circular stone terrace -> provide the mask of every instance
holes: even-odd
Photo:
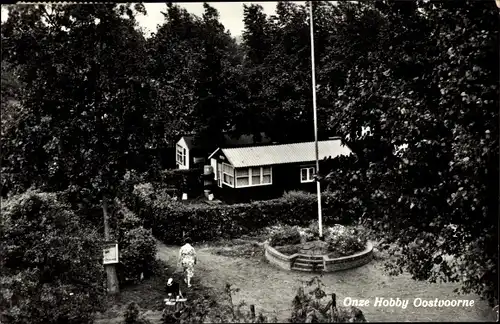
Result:
[[[283,254],[272,247],[266,242],[264,245],[266,259],[271,263],[283,269],[288,270],[316,272],[332,272],[359,267],[368,263],[373,259],[373,247],[372,243],[368,242],[364,250],[355,254],[343,257],[331,258],[329,254],[325,254],[326,248],[326,243],[322,241],[313,241],[301,244],[299,253],[288,255]]]

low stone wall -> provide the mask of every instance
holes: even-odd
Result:
[[[283,269],[287,270],[291,270],[292,265],[294,261],[299,255],[300,254],[294,254],[290,256],[285,255],[281,253],[267,244],[267,243],[264,244],[265,252],[265,256],[268,261],[273,264]]]
[[[373,243],[368,242],[366,247],[364,251],[348,256],[337,258],[331,258],[325,257],[324,262],[325,272],[332,272],[354,268],[359,267],[368,263],[373,259]]]
[[[264,244],[266,259],[271,263],[285,270],[312,271],[313,269],[322,270],[325,272],[333,272],[359,267],[370,262],[373,257],[373,247],[372,243],[368,242],[365,250],[354,255],[337,258],[330,258],[326,255],[322,256],[323,263],[321,267],[313,266],[313,259],[310,255],[296,254],[289,256],[283,254],[267,244]],[[301,266],[299,267],[293,265],[299,259]]]

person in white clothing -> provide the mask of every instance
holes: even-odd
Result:
[[[195,250],[191,244],[191,239],[188,237],[184,239],[184,245],[180,249],[179,254],[179,258],[178,262],[182,267],[185,278],[184,280],[189,288],[191,286],[191,279],[194,274],[194,266],[197,262],[197,259]]]

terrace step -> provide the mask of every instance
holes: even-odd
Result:
[[[312,260],[323,260],[323,255],[308,255],[300,254],[299,258],[303,259]]]
[[[301,257],[296,259],[295,258],[295,262],[306,263],[323,264],[323,259],[316,259],[318,260],[312,259],[305,259]]]
[[[309,269],[313,270],[313,265],[309,263],[294,262],[292,266],[292,268]],[[324,268],[322,264],[320,266],[319,264],[314,267],[314,268],[319,270]]]
[[[291,270],[298,271],[309,271],[307,272],[319,271],[317,272],[324,270],[323,267],[317,267],[314,271],[312,267],[307,267],[297,266],[293,265],[295,266],[291,267]]]
[[[299,268],[293,267],[290,269],[294,271],[309,272],[313,272],[313,270],[311,269]]]

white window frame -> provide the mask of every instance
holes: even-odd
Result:
[[[227,185],[233,188],[235,187],[235,174],[234,167],[231,165],[223,162],[222,164],[222,168],[221,179],[222,183]],[[233,178],[233,184],[231,184],[225,181],[224,179],[224,175],[226,175]],[[228,173],[224,171],[224,166],[226,166],[232,169],[232,174]]]
[[[314,176],[316,172],[316,167],[314,166],[310,167],[304,167],[300,168],[300,179],[301,183],[310,183],[315,181]],[[303,170],[306,170],[307,174],[307,179],[305,180],[302,179],[302,174]]]
[[[262,167],[258,167],[240,168],[243,169],[248,169],[248,174],[247,176],[243,176],[235,177],[235,182],[236,188],[256,187],[260,186],[273,185],[272,166],[260,166]],[[256,169],[254,168],[259,168],[260,172],[259,171],[260,179],[260,183],[256,184],[252,184],[252,169]],[[238,185],[237,182],[237,178],[248,178],[248,185]],[[269,175],[270,177],[270,182],[268,183],[263,183],[263,181],[264,175]],[[264,174],[264,167],[265,168],[269,168],[269,174]],[[236,172],[235,170],[235,174],[236,176]]]
[[[176,147],[176,161],[179,165],[186,166],[186,148],[179,144],[177,144]]]

